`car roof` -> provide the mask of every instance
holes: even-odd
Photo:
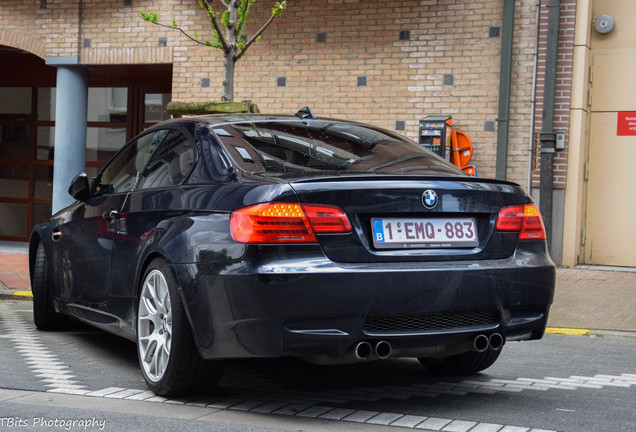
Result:
[[[211,125],[220,125],[235,124],[249,122],[300,122],[305,123],[314,121],[319,122],[326,122],[352,124],[363,126],[370,128],[377,128],[372,125],[339,119],[329,118],[301,118],[295,115],[283,114],[240,113],[233,114],[209,114],[175,118],[158,123],[154,126],[164,125],[177,122],[186,122],[205,123]]]

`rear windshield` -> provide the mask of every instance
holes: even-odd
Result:
[[[411,141],[386,131],[381,131],[361,125],[317,120],[308,121],[279,121],[244,123],[214,126],[214,131],[240,169],[252,173],[282,174],[293,173],[334,173],[339,172],[356,173],[401,174],[414,175],[459,174],[449,164]]]

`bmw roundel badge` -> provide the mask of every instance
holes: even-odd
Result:
[[[439,200],[437,195],[435,191],[429,189],[429,190],[424,191],[423,195],[422,196],[422,203],[426,208],[430,209],[434,208],[437,204]]]

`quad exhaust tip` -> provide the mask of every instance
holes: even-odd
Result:
[[[376,343],[375,348],[369,342],[363,341],[357,344],[354,351],[355,355],[358,360],[368,360],[375,354],[376,357],[382,360],[389,358],[392,352],[392,348],[390,344],[386,341],[380,341]]]
[[[373,349],[370,343],[364,341],[358,343],[355,348],[355,354],[357,359],[362,360],[368,360],[372,354],[373,353]]]
[[[390,343],[386,341],[380,341],[376,343],[375,348],[368,341],[361,341],[356,346],[354,350],[355,355],[358,360],[369,360],[374,354],[379,359],[383,360],[390,357],[392,353],[392,348]],[[505,342],[505,338],[499,333],[494,333],[489,336],[482,334],[476,336],[473,341],[473,348],[478,352],[484,352],[490,349],[494,351],[500,350],[503,346]]]
[[[387,359],[391,354],[392,350],[391,346],[388,342],[384,341],[381,341],[376,344],[375,350],[376,356],[380,359]]]
[[[505,342],[505,341],[502,335],[498,333],[495,333],[489,336],[489,345],[490,349],[494,350],[498,350],[502,348]]]
[[[485,335],[481,334],[477,336],[476,336],[473,342],[473,346],[476,351],[479,352],[485,352],[489,347],[489,340],[487,336]]]
[[[477,335],[473,341],[473,348],[478,352],[484,352],[489,349],[495,351],[500,350],[503,346],[505,342],[504,337],[498,333],[494,333],[489,336],[483,334]]]

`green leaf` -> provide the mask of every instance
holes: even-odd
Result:
[[[286,9],[286,1],[282,1],[284,2],[276,2],[274,8],[272,8],[272,15],[275,17],[279,17],[284,9]]]
[[[141,14],[143,20],[154,24],[158,24],[158,17],[156,12],[152,12],[148,13],[143,10],[140,10],[140,16]]]
[[[222,50],[223,50],[223,46],[220,40],[220,38],[217,31],[215,29],[213,32],[215,38],[215,42],[213,42],[211,46],[218,48]]]

